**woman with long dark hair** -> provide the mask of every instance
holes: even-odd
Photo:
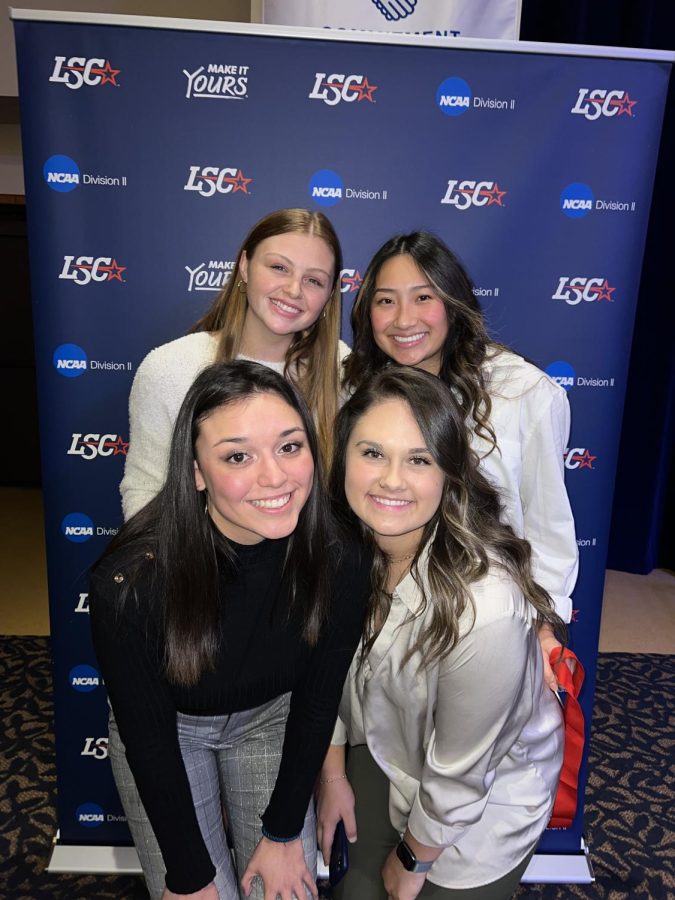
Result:
[[[300,396],[282,376],[256,363],[237,361],[207,367],[189,389],[178,414],[169,453],[166,482],[158,495],[122,528],[93,572],[90,600],[93,641],[112,706],[109,752],[118,788],[152,899],[182,897],[228,900],[239,896],[238,878],[247,897],[315,897],[315,835],[310,794],[332,732],[342,684],[360,634],[368,591],[369,561],[362,551],[334,544],[313,420]],[[224,808],[236,856],[233,867],[223,827]]]
[[[578,555],[573,517],[564,483],[563,458],[569,436],[570,412],[565,391],[539,369],[509,349],[491,340],[470,278],[458,257],[436,236],[426,231],[393,236],[376,252],[367,269],[352,313],[353,351],[344,364],[343,391],[348,394],[369,377],[391,363],[422,369],[440,378],[451,389],[461,411],[473,450],[478,454],[483,472],[502,496],[504,520],[531,544],[533,575],[552,597],[556,610],[566,623],[572,619],[571,593],[577,577]],[[547,661],[551,650],[559,644],[546,623],[540,633],[548,683],[555,687],[555,677]]]
[[[320,846],[328,854],[336,824],[342,818],[349,838],[359,840],[350,849],[350,868],[336,895],[341,900],[412,900],[416,897],[473,900],[504,900],[512,895],[550,816],[562,761],[563,735],[561,706],[545,682],[537,631],[544,622],[563,640],[565,628],[545,590],[532,578],[529,545],[501,520],[500,497],[481,472],[467,439],[464,410],[441,380],[417,369],[393,366],[376,373],[355,392],[338,415],[330,490],[345,533],[357,533],[374,554],[371,603],[361,646],[352,663],[340,706],[342,729],[338,728],[321,773],[318,810]],[[350,742],[346,772],[342,739]]]
[[[130,444],[120,489],[125,520],[135,513],[157,493],[165,480],[171,434],[178,410],[193,379],[209,364],[241,358],[259,362],[282,374],[298,388],[315,418],[321,455],[325,464],[330,454],[330,435],[338,397],[339,361],[349,350],[339,339],[341,318],[340,297],[341,248],[334,228],[322,213],[301,208],[285,208],[270,213],[253,225],[238,251],[231,277],[202,318],[193,327],[191,333],[152,350],[138,366],[129,400]]]

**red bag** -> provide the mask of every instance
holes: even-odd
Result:
[[[575,815],[577,804],[578,780],[584,745],[584,717],[578,699],[585,675],[584,669],[574,653],[567,648],[557,647],[551,652],[550,662],[559,685],[568,693],[563,708],[565,728],[564,756],[558,789],[555,800],[549,828],[570,828]],[[567,660],[574,661],[574,673],[570,671]]]

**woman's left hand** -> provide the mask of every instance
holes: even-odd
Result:
[[[397,856],[396,851],[392,850],[385,863],[382,873],[383,881],[389,900],[415,900],[422,889],[426,879],[426,873],[413,873],[406,871]]]
[[[283,900],[305,900],[307,890],[317,900],[318,894],[315,879],[306,866],[302,842],[299,838],[288,842],[276,842],[263,837],[258,844],[241,879],[241,883],[246,897],[251,894],[253,878],[257,875],[263,879],[265,900],[277,900],[277,895]]]
[[[548,687],[553,691],[557,691],[558,687],[557,680],[550,663],[550,655],[554,648],[562,646],[560,642],[556,637],[551,626],[547,623],[543,623],[539,628],[538,637],[543,656],[544,668],[544,680]]]

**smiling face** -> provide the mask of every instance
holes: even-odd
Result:
[[[414,366],[435,375],[440,373],[443,346],[448,334],[448,322],[445,304],[413,258],[407,254],[399,254],[388,259],[381,267],[376,277],[370,312],[370,321],[375,342],[385,354],[401,365]]]
[[[281,352],[281,359],[295,334],[309,328],[320,316],[331,294],[335,273],[335,260],[332,250],[321,237],[292,232],[269,237],[259,243],[250,259],[244,253],[240,260],[240,273],[246,288],[248,303],[244,328],[244,345],[248,352],[264,352],[266,346]],[[260,358],[272,359],[269,355]]]
[[[271,393],[256,393],[245,399],[219,407],[201,422],[195,448],[195,481],[198,490],[207,492],[209,514],[220,532],[228,538],[240,544],[255,544],[266,538],[277,539],[290,535],[296,527],[300,513],[312,489],[314,464],[301,417],[279,395]]]
[[[422,537],[424,526],[432,519],[440,504],[444,485],[444,474],[431,455],[408,403],[403,400],[391,398],[375,403],[357,420],[349,437],[346,450],[345,493],[351,510],[371,529],[380,548],[391,557],[400,557],[416,551]]]

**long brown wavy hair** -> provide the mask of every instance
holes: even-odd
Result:
[[[353,351],[344,363],[342,383],[343,391],[348,394],[392,360],[377,344],[373,335],[370,314],[377,278],[383,265],[397,255],[410,255],[445,305],[448,325],[448,333],[443,347],[439,377],[456,392],[467,426],[488,442],[492,451],[496,446],[496,437],[490,422],[491,404],[482,367],[488,356],[501,347],[489,338],[481,308],[473,292],[474,285],[458,257],[436,236],[426,230],[392,236],[375,254],[369,264],[352,311]]]
[[[458,642],[460,635],[460,619],[467,608],[476,613],[470,585],[486,575],[491,567],[500,566],[509,574],[536,612],[538,624],[548,622],[561,641],[565,643],[566,627],[555,611],[549,594],[533,580],[531,573],[531,548],[527,541],[516,536],[511,527],[502,522],[499,494],[481,473],[477,456],[471,448],[464,422],[464,413],[453,393],[440,379],[418,369],[392,365],[375,374],[358,388],[338,414],[335,431],[335,451],[329,486],[339,523],[345,533],[360,532],[362,539],[373,549],[372,596],[364,633],[361,660],[365,659],[389,613],[392,598],[387,589],[388,557],[376,544],[372,532],[350,509],[345,494],[346,458],[351,435],[358,420],[372,407],[386,400],[399,399],[409,406],[433,458],[445,476],[441,501],[435,514],[424,528],[423,535],[412,562],[411,571],[422,597],[419,615],[431,604],[432,619],[404,658],[403,665],[418,651],[425,666],[448,654]],[[420,570],[420,561],[428,544],[429,548],[425,578]]]
[[[299,611],[303,622],[303,639],[313,647],[328,616],[330,597],[328,558],[331,551],[332,517],[326,494],[312,416],[300,395],[286,379],[267,367],[244,359],[208,366],[195,380],[182,403],[173,432],[165,484],[157,495],[124,525],[110,543],[94,569],[114,553],[116,564],[123,566],[128,574],[118,596],[118,603],[137,602],[136,583],[149,577],[163,630],[166,677],[175,684],[191,686],[213,668],[221,642],[220,619],[223,597],[219,587],[219,572],[236,567],[236,555],[230,541],[220,533],[204,509],[204,496],[196,489],[194,473],[195,447],[201,423],[216,410],[259,394],[271,394],[284,400],[301,418],[315,466],[311,491],[288,542],[284,570],[289,588],[289,606]]]
[[[337,408],[338,384],[338,347],[341,319],[340,273],[342,268],[342,254],[340,244],[332,224],[322,213],[302,208],[284,208],[268,214],[255,224],[245,238],[237,254],[236,263],[230,279],[215,299],[207,312],[192,327],[191,332],[207,331],[220,334],[216,361],[229,361],[239,355],[248,303],[241,277],[240,262],[243,255],[250,261],[261,242],[268,238],[287,233],[295,233],[318,237],[325,241],[334,256],[334,277],[330,296],[323,313],[311,327],[294,335],[285,360],[285,376],[297,386],[315,416],[321,453],[324,463],[330,459],[332,426]]]

